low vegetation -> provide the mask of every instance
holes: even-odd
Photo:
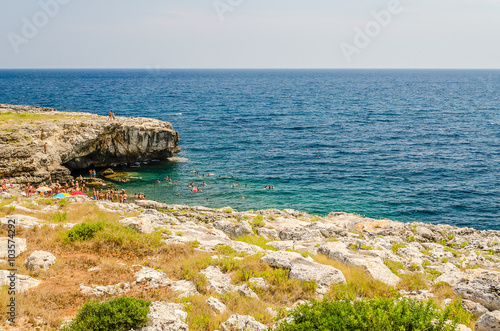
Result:
[[[53,206],[49,211],[28,212],[24,210],[18,212],[47,221],[48,225],[28,229],[18,228],[18,236],[26,239],[30,249],[17,258],[18,273],[32,276],[42,281],[44,285],[18,295],[19,314],[30,330],[38,326],[49,329],[59,329],[62,319],[75,318],[70,330],[116,330],[114,323],[142,321],[150,301],[179,302],[184,304],[190,330],[215,330],[220,328],[220,324],[233,314],[251,315],[261,322],[270,325],[275,321],[267,308],[278,309],[278,317],[285,317],[287,313],[279,308],[291,306],[299,300],[313,300],[318,298],[316,292],[318,285],[315,281],[302,281],[290,278],[289,270],[270,267],[267,263],[260,262],[262,254],[249,255],[237,252],[228,245],[218,245],[212,253],[199,251],[201,244],[197,241],[180,244],[165,244],[162,239],[172,235],[171,231],[165,229],[146,234],[118,222],[121,218],[137,215],[133,213],[103,212],[93,203],[76,203],[52,204],[44,199],[36,199],[39,205]],[[429,289],[434,295],[435,303],[438,307],[446,299],[452,299],[446,316],[469,326],[474,325],[474,318],[464,311],[449,285],[442,283],[431,285],[438,272],[429,268],[423,273],[422,269],[429,263],[423,263],[420,272],[409,272],[403,263],[388,260],[384,263],[402,280],[395,288],[369,277],[362,268],[347,265],[320,254],[311,255],[316,262],[338,268],[344,275],[348,283],[332,285],[324,297],[326,301],[313,303],[314,310],[302,306],[291,314],[312,314],[308,329],[313,330],[316,322],[329,323],[340,318],[334,313],[343,307],[339,300],[355,305],[354,300],[363,300],[358,308],[377,323],[386,321],[380,313],[381,309],[390,309],[394,320],[424,322],[417,314],[429,311],[443,317],[445,313],[425,304],[407,302],[403,305],[386,306],[401,297],[400,290]],[[150,267],[164,273],[172,280],[192,280],[200,294],[181,299],[168,287],[153,289],[135,286],[126,294],[125,301],[115,301],[113,296],[102,296],[103,302],[88,301],[89,297],[80,292],[80,285],[109,285],[125,282],[131,283],[135,280],[134,273],[139,270],[138,265]],[[210,266],[217,266],[231,277],[231,283],[235,285],[246,284],[258,295],[259,299],[246,297],[237,293],[218,294],[209,289],[209,279],[200,271]],[[33,250],[49,251],[57,257],[57,263],[46,271],[29,271],[22,263]],[[270,240],[256,235],[251,235],[235,239],[269,250],[277,250],[268,244]],[[206,299],[212,295],[227,306],[226,312],[217,315],[207,304]],[[254,277],[263,277],[269,285],[268,289],[255,286],[248,280]],[[129,305],[133,315],[131,321],[116,317]],[[306,324],[281,325],[281,330],[305,330]],[[261,226],[265,219],[258,216],[249,220],[255,228]],[[0,292],[0,305],[5,306],[9,297],[3,288]],[[9,213],[4,201],[0,201],[0,216]],[[77,223],[72,229],[62,227],[65,222]],[[361,314],[354,314],[351,320],[361,322]],[[392,247],[397,251],[405,245],[399,243]],[[379,324],[365,324],[376,331]],[[6,228],[0,228],[0,236],[6,236]],[[373,247],[359,245],[358,249],[365,250]],[[5,311],[0,311],[0,318],[6,319]],[[128,330],[133,327],[127,324],[123,330]],[[348,325],[340,324],[346,330],[350,330]],[[415,312],[407,315],[410,308]],[[409,269],[418,270],[416,265]],[[330,329],[327,323],[323,329]],[[324,321],[324,316],[330,316]]]
[[[451,309],[440,311],[432,301],[426,303],[405,299],[395,302],[391,299],[372,299],[359,301],[324,301],[300,306],[291,313],[292,322],[285,321],[275,330],[282,331],[323,330],[342,331],[354,330],[359,331],[423,330],[434,331],[455,331],[456,322],[446,323],[451,317]]]
[[[147,316],[149,312],[150,302],[140,299],[123,297],[112,300],[103,302],[98,302],[90,301],[84,304],[73,321],[62,329],[68,331],[86,331],[90,330],[97,331],[127,331],[134,328],[145,326],[148,320]]]

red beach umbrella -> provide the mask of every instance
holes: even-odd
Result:
[[[75,191],[71,193],[71,196],[81,195],[82,196],[86,196],[86,194],[80,191]]]

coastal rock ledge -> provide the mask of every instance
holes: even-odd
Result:
[[[165,160],[180,151],[179,136],[170,123],[154,119],[125,117],[118,117],[114,120],[109,120],[108,117],[85,113],[61,112],[51,108],[0,104],[0,177],[9,177],[13,183],[24,183],[28,182],[39,184],[70,179],[71,170],[105,167],[115,164],[142,162],[154,160]]]

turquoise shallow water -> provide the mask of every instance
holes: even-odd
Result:
[[[132,193],[142,191],[150,198],[171,203],[182,203],[221,207],[229,205],[237,209],[290,208],[321,214],[336,211],[354,212],[377,218],[450,224],[500,230],[500,71],[324,70],[98,70],[0,70],[0,103],[40,105],[70,111],[84,111],[105,115],[111,109],[121,116],[144,116],[169,121],[180,134],[182,151],[175,162],[130,168],[140,178],[124,186]],[[204,190],[200,193],[190,193],[188,185],[192,180]],[[178,185],[169,185],[164,179],[167,175],[178,181]],[[193,168],[202,174],[215,173],[213,177],[194,176]],[[264,190],[265,185],[273,185],[275,190]],[[235,176],[230,180],[221,176]]]

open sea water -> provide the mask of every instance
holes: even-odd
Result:
[[[231,206],[239,210],[271,208],[291,208],[321,215],[334,211],[352,212],[376,218],[387,218],[406,222],[417,221],[500,230],[500,71],[463,70],[0,70],[0,103],[53,107],[61,111],[81,111],[105,115],[112,109],[119,116],[144,116],[171,122],[180,135],[182,151],[172,162],[124,169],[139,178],[117,188],[127,188],[129,193],[144,192],[148,198],[169,203],[218,207]],[[192,194],[188,185],[192,181],[204,191]],[[165,180],[166,175],[179,183],[173,186]],[[265,185],[273,185],[275,190],[266,190]],[[191,173],[195,168],[201,175]]]

